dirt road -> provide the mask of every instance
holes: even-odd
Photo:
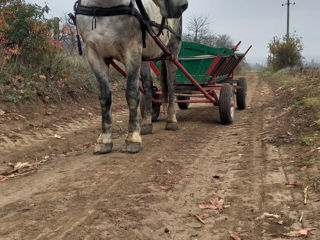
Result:
[[[30,240],[51,239],[65,239],[160,240],[168,239],[181,240],[219,240],[230,239],[230,232],[238,235],[241,239],[252,240],[275,239],[292,230],[315,227],[319,229],[319,209],[318,203],[309,204],[307,209],[303,203],[303,188],[286,188],[284,184],[296,180],[286,163],[290,161],[291,157],[265,140],[272,135],[272,121],[276,114],[276,108],[272,105],[273,94],[268,85],[253,74],[248,76],[249,90],[248,109],[244,111],[237,111],[235,123],[230,126],[222,126],[219,122],[218,109],[208,105],[191,105],[187,111],[179,111],[178,116],[181,129],[177,132],[164,131],[165,124],[163,116],[154,126],[154,135],[143,137],[143,151],[136,155],[121,154],[120,149],[125,137],[126,117],[126,108],[115,109],[115,137],[113,154],[98,156],[91,155],[93,148],[89,145],[65,156],[56,155],[40,166],[38,172],[29,176],[16,178],[0,184],[0,240],[26,239]],[[93,143],[97,135],[99,126],[99,118],[95,115],[88,119],[76,118],[72,121],[58,123],[52,128],[33,130],[34,136],[21,135],[17,143],[2,137],[1,158],[6,159],[10,157],[17,159],[19,155],[32,157],[44,154],[49,145],[59,154],[82,145]],[[224,199],[227,207],[221,211],[200,209],[198,205],[218,197]],[[309,233],[308,239],[320,239],[320,230],[316,230]],[[264,217],[264,213],[276,214],[276,217]],[[47,137],[55,134],[62,137],[55,139]],[[304,211],[303,222],[298,221]]]

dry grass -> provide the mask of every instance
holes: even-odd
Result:
[[[283,69],[275,73],[274,72],[266,71],[262,73],[262,78],[271,82],[278,99],[279,106],[284,113],[278,120],[280,131],[280,136],[285,136],[289,132],[294,134],[293,138],[295,142],[307,147],[312,148],[320,146],[320,69],[304,69],[301,71],[287,69]]]

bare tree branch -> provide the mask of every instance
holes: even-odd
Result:
[[[210,23],[210,21],[209,17],[204,15],[198,16],[193,15],[192,17],[187,20],[187,23],[186,28],[188,32],[183,36],[183,40],[185,41],[189,41],[203,44],[215,47],[219,47],[219,48],[223,47],[230,48],[234,47],[234,45],[233,41],[230,36],[226,34],[216,35],[211,32],[209,27]]]

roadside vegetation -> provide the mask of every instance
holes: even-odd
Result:
[[[70,25],[66,19],[52,18],[51,20],[45,17],[50,10],[47,5],[43,7],[36,4],[27,3],[23,0],[3,0],[0,4],[0,102],[11,102],[15,103],[41,100],[45,103],[53,103],[61,101],[65,99],[76,99],[97,92],[96,81],[94,76],[86,59],[78,55],[74,26]]]
[[[95,86],[93,83],[93,77],[88,69],[89,67],[85,60],[65,53],[64,48],[68,46],[65,43],[74,41],[74,30],[66,25],[62,25],[59,18],[48,19],[44,16],[50,11],[47,6],[42,7],[35,4],[29,4],[22,0],[5,0],[1,2],[0,15],[0,54],[1,58],[0,63],[0,101],[19,102],[23,102],[35,100],[39,98],[45,102],[56,102],[68,96],[75,97],[82,92],[89,91],[95,91]]]
[[[308,65],[303,66],[302,62],[303,58],[301,54],[303,48],[303,44],[300,38],[294,36],[287,38],[286,36],[282,38],[274,38],[269,45],[269,50],[270,54],[268,60],[268,68],[261,72],[261,76],[264,81],[270,81],[274,89],[276,96],[275,102],[279,109],[280,115],[275,117],[275,123],[277,135],[272,141],[278,144],[283,144],[288,143],[297,147],[297,152],[302,152],[300,166],[310,167],[317,162],[320,164],[319,151],[320,153],[320,69],[316,67],[311,67]]]
[[[319,153],[320,151],[320,69],[316,68],[305,68],[301,70],[286,68],[275,72],[269,71],[265,71],[261,73],[263,80],[270,81],[273,86],[276,96],[275,103],[280,104],[277,106],[282,113],[274,119],[276,119],[275,125],[277,126],[278,131],[276,138],[272,140],[279,144],[286,144],[284,143],[295,144],[301,147],[301,151],[306,153],[302,158],[302,165],[308,167],[312,165],[317,161],[320,163]]]
[[[277,71],[288,67],[291,68],[298,67],[302,67],[302,58],[303,44],[301,38],[297,36],[294,35],[290,36],[284,36],[281,38],[275,36],[268,46],[269,50],[268,65],[273,71]]]

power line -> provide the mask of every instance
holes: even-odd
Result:
[[[297,3],[293,2],[290,2],[290,0],[287,0],[287,3],[283,3],[282,6],[287,6],[287,39],[289,39],[290,35],[290,9],[291,5],[295,5]]]

